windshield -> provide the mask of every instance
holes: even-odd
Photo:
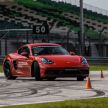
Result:
[[[69,54],[65,49],[60,46],[39,46],[37,47],[33,47],[32,49],[32,53],[34,56],[41,55],[51,55],[49,54],[58,55],[69,55]]]

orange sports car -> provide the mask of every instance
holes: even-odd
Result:
[[[16,52],[8,54],[5,58],[3,64],[3,68],[6,78],[10,80],[15,79],[18,77],[35,77],[36,80],[40,80],[44,79],[53,80],[58,77],[76,77],[78,81],[83,81],[89,74],[89,66],[86,59],[84,57],[73,54],[71,54],[67,51],[60,45],[59,44],[45,43],[37,43],[33,44],[28,44],[24,45],[17,50]]]

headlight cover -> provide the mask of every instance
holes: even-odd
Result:
[[[85,65],[88,64],[86,59],[83,57],[82,58],[81,63]]]
[[[53,61],[48,59],[49,58],[41,58],[41,61],[45,64],[53,64],[54,62]]]

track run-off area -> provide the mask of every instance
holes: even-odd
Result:
[[[100,73],[99,71],[97,72],[90,72],[90,77],[91,81],[92,89],[89,90],[85,89],[85,86],[87,78],[83,81],[77,81],[76,78],[58,78],[54,81],[49,81],[45,80],[41,81],[35,81],[35,79],[34,78],[26,77],[20,77],[15,80],[6,80],[6,79],[3,74],[0,74],[0,106],[15,105],[24,104],[39,103],[48,102],[59,101],[75,99],[85,99],[99,97],[108,97],[108,71],[105,71],[103,72],[104,78],[102,78],[100,77]]]

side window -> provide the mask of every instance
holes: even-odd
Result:
[[[21,54],[22,52],[26,52],[30,53],[29,48],[27,47],[22,47],[24,48],[20,48],[18,51],[18,54]]]
[[[23,52],[23,48],[21,48],[18,50],[18,54],[21,54]]]
[[[23,50],[23,52],[31,53],[30,52],[28,47],[24,47]]]

